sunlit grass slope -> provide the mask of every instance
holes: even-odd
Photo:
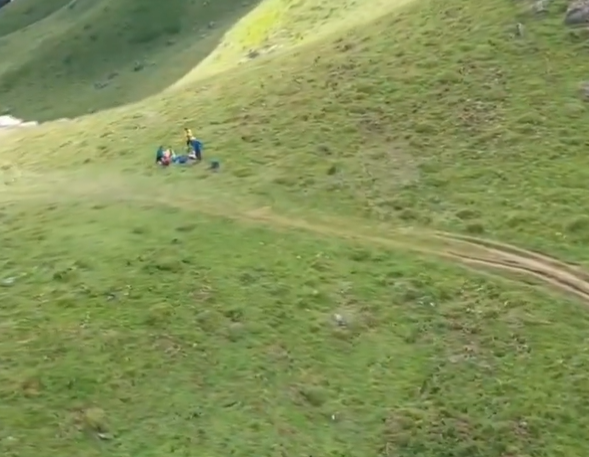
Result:
[[[206,153],[222,159],[227,171],[213,181],[193,181],[195,188],[215,186],[222,193],[246,194],[259,204],[333,211],[404,224],[422,225],[494,235],[588,259],[586,249],[589,201],[583,197],[589,173],[584,126],[589,117],[579,90],[589,66],[579,55],[586,51],[583,35],[564,29],[559,3],[542,19],[521,13],[521,5],[506,3],[480,5],[461,0],[446,3],[425,1],[389,13],[373,22],[337,33],[329,39],[242,66],[142,104],[86,118],[75,125],[43,127],[36,133],[26,133],[28,146],[48,150],[47,159],[60,152],[75,153],[74,167],[108,165],[116,158],[120,168],[132,167],[134,173],[150,173],[152,149],[160,142],[179,142],[179,128],[189,122],[208,147]],[[517,21],[525,25],[525,35],[519,38],[514,32]],[[7,140],[7,148],[19,148],[19,135]],[[24,160],[37,163],[45,161],[32,153]]]
[[[206,58],[204,62],[188,75],[182,82],[191,81],[209,72],[223,70],[242,62],[249,51],[259,52],[261,56],[272,52],[281,52],[296,45],[311,41],[318,41],[337,30],[377,17],[408,2],[410,0],[327,0],[264,0],[249,14],[236,23],[225,35],[220,46]]]
[[[281,52],[294,45],[317,38],[341,26],[346,21],[359,22],[381,10],[407,1],[363,0],[330,1],[306,0],[222,0],[217,2],[194,0],[188,2],[176,0],[166,3],[166,9],[156,2],[98,0],[75,0],[60,9],[61,3],[43,3],[38,0],[25,0],[19,7],[6,8],[6,14],[0,15],[0,31],[15,32],[0,39],[0,93],[3,105],[19,116],[44,120],[80,115],[142,99],[179,82],[191,81],[201,75],[233,67],[247,59],[248,53]],[[69,103],[54,103],[56,95]],[[35,21],[35,27],[22,28]]]
[[[192,0],[171,0],[164,3],[133,0],[77,0],[45,19],[39,26],[22,29],[0,39],[0,102],[18,116],[41,120],[75,116],[141,99],[164,89],[184,75],[212,51],[228,28],[255,5],[255,1],[229,0],[212,1]],[[0,17],[0,30],[26,19],[26,9],[9,7]],[[39,3],[28,0],[32,8],[40,8]]]

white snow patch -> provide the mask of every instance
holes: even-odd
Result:
[[[39,122],[33,121],[25,121],[9,115],[2,115],[0,118],[0,129],[20,127],[28,127],[37,126]]]

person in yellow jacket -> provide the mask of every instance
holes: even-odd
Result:
[[[195,138],[191,130],[192,129],[186,128],[184,129],[185,133],[186,145],[189,146],[190,146],[193,140],[195,140]]]

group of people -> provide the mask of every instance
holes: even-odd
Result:
[[[162,166],[168,166],[171,164],[186,164],[194,162],[200,162],[202,159],[202,152],[203,146],[201,142],[195,138],[191,130],[192,129],[184,128],[186,145],[188,150],[186,154],[178,155],[170,148],[159,147],[156,153],[156,164]]]

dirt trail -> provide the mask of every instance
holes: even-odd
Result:
[[[328,224],[323,224],[281,216],[275,213],[268,207],[246,212],[239,212],[226,208],[222,210],[212,209],[195,202],[177,200],[172,204],[215,216],[225,217],[243,222],[260,223],[276,228],[288,230],[297,229],[332,237],[352,240],[362,243],[415,252],[444,259],[481,272],[499,272],[509,279],[521,282],[521,275],[534,280],[536,284],[542,282],[563,293],[577,298],[589,306],[589,274],[579,267],[545,255],[504,243],[457,234],[410,229],[396,230],[389,237],[375,236],[362,231],[337,228],[347,226],[345,220]]]
[[[519,273],[543,282],[560,291],[582,300],[585,304],[589,305],[589,274],[577,266],[568,264],[552,257],[503,243],[456,234],[415,230],[411,231],[399,231],[390,238],[377,237],[362,233],[346,231],[329,226],[316,225],[306,222],[283,218],[272,214],[267,210],[245,213],[242,217],[288,228],[299,228],[323,234],[391,247],[409,250],[435,256],[479,270],[494,270],[512,274],[508,277],[514,280],[513,273]]]
[[[503,243],[461,235],[444,233],[438,233],[434,235],[445,244],[443,252],[471,266],[488,267],[506,271],[523,273],[541,280],[565,292],[574,295],[589,305],[589,274],[576,265],[572,265],[546,255]]]
[[[331,220],[321,222],[298,219],[277,214],[267,207],[251,211],[243,211],[238,204],[210,204],[210,198],[197,199],[193,197],[185,198],[162,196],[155,201],[134,189],[136,182],[130,187],[127,181],[108,178],[108,182],[100,179],[85,180],[78,184],[61,179],[34,179],[35,184],[24,180],[25,185],[10,185],[8,193],[0,192],[0,200],[11,201],[35,200],[44,198],[73,200],[102,198],[113,201],[120,200],[135,201],[139,205],[157,205],[174,206],[181,209],[230,219],[245,223],[263,224],[277,230],[301,230],[326,236],[351,240],[361,243],[414,252],[447,260],[484,273],[499,273],[511,280],[535,284],[541,282],[578,299],[589,305],[589,273],[576,266],[546,255],[503,243],[463,235],[414,229],[392,229],[384,236],[375,236],[373,230],[360,228],[344,219]],[[51,187],[53,192],[47,193],[47,186]],[[58,187],[61,192],[54,192]]]

